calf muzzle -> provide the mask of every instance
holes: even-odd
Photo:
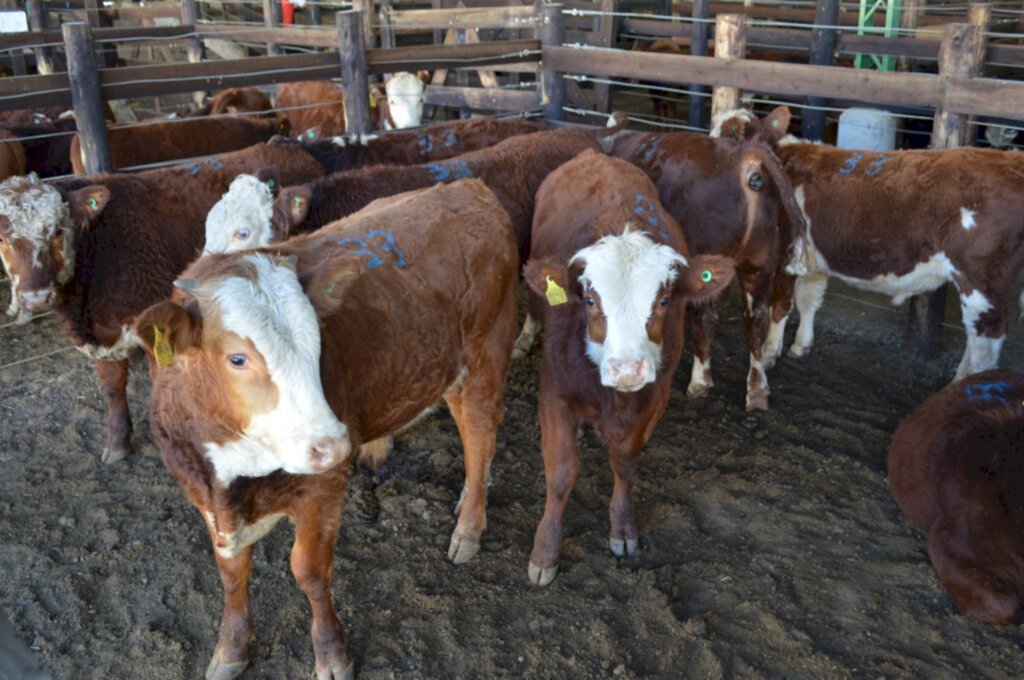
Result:
[[[51,307],[54,297],[53,290],[44,290],[28,291],[19,294],[19,303],[21,307],[30,312],[35,313],[46,311]]]
[[[649,382],[653,380],[648,359],[643,358],[639,360],[611,360],[605,363],[605,367],[603,385],[622,391],[635,391],[640,389]]]

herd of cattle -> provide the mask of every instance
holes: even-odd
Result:
[[[1024,595],[1024,431],[1024,376],[993,370],[1005,337],[1011,293],[1024,266],[1024,205],[1016,204],[1024,163],[1019,153],[972,149],[931,152],[858,152],[788,140],[789,111],[780,107],[761,120],[741,111],[725,117],[713,135],[634,132],[619,115],[598,131],[517,120],[474,119],[361,138],[333,137],[325,116],[309,127],[244,117],[219,120],[262,129],[259,140],[232,139],[238,150],[197,161],[134,173],[88,175],[48,182],[22,171],[0,183],[0,253],[11,283],[11,316],[56,311],[72,344],[93,359],[108,402],[109,426],[103,461],[114,462],[129,454],[132,431],[126,393],[129,353],[144,347],[152,381],[152,429],[165,463],[205,519],[224,586],[224,612],[207,679],[226,680],[243,672],[254,632],[247,588],[254,544],[285,516],[296,524],[291,570],[311,604],[317,677],[351,678],[352,664],[330,590],[333,553],[354,451],[378,464],[392,436],[444,398],[456,423],[464,449],[465,480],[448,555],[457,564],[475,556],[486,524],[486,496],[509,365],[544,329],[538,415],[548,495],[529,562],[529,580],[546,586],[558,573],[564,508],[579,473],[576,430],[590,422],[606,442],[615,480],[610,502],[609,547],[621,557],[639,549],[632,490],[639,455],[666,408],[687,325],[695,341],[689,395],[705,395],[713,385],[709,355],[716,318],[712,300],[738,279],[750,362],[746,388],[747,409],[768,409],[767,371],[781,354],[784,327],[795,300],[801,318],[790,356],[807,353],[828,275],[900,301],[952,281],[960,295],[968,344],[954,382],[904,422],[892,441],[889,474],[897,504],[928,534],[931,561],[960,609],[986,622],[1015,621]],[[209,106],[216,114],[270,109],[253,94],[234,92]],[[420,118],[422,83],[412,112],[386,112],[380,127],[401,127]],[[111,136],[116,164],[133,165],[146,150]],[[520,281],[529,287],[525,326],[516,337]],[[273,135],[291,128],[299,139]],[[417,87],[404,78],[402,96]]]

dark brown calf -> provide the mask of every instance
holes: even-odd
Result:
[[[928,399],[898,427],[889,448],[888,476],[893,495],[905,515],[928,535],[928,557],[960,611],[986,623],[1009,624],[1019,619],[1024,591],[1024,374],[994,370],[973,375],[950,385]]]
[[[77,130],[76,121],[70,117],[51,122],[47,119],[34,124],[14,125],[7,128],[12,134],[21,139],[26,158],[26,172],[34,172],[41,177],[51,177],[72,174],[73,170],[70,159],[71,142]]]
[[[70,342],[94,360],[109,406],[109,432],[102,460],[112,462],[124,457],[130,449],[131,424],[125,393],[129,351],[139,343],[128,327],[139,312],[169,294],[174,277],[203,249],[203,219],[237,174],[255,171],[267,165],[277,165],[283,181],[304,182],[317,175],[323,168],[299,147],[260,145],[200,162],[134,174],[96,175],[44,185],[35,175],[11,178],[0,184],[0,255],[17,285],[19,306],[32,313],[51,308],[63,319]]]
[[[352,678],[352,663],[330,593],[333,555],[349,474],[350,451],[361,443],[394,433],[444,397],[459,429],[465,455],[466,480],[448,555],[457,564],[475,555],[486,523],[486,491],[515,329],[519,261],[509,217],[482,181],[468,180],[386,199],[347,219],[263,251],[247,251],[203,257],[184,273],[173,301],[160,303],[142,314],[134,327],[150,350],[153,431],[165,463],[200,510],[210,532],[226,595],[218,642],[206,676],[212,680],[234,678],[248,663],[247,647],[254,633],[247,588],[254,545],[284,515],[297,527],[290,567],[312,606],[316,677],[331,680]]]
[[[108,126],[108,132],[112,165],[115,170],[142,165],[209,155],[241,149],[269,140],[274,134],[287,134],[287,121],[246,118],[230,118],[214,119],[197,118],[191,119],[144,121]],[[79,138],[76,133],[71,142],[70,158],[75,174],[85,174]]]
[[[532,292],[529,299],[530,314],[541,323],[545,334],[539,403],[542,448],[547,484],[547,505],[537,530],[529,567],[531,582],[545,586],[556,576],[562,539],[562,515],[580,468],[575,434],[582,424],[593,423],[607,444],[616,482],[610,504],[610,548],[617,556],[636,554],[638,537],[633,510],[632,486],[639,455],[667,406],[672,379],[681,355],[684,337],[684,309],[687,300],[713,297],[731,281],[733,261],[716,255],[689,258],[685,237],[674,219],[661,207],[652,181],[632,164],[588,150],[549,175],[537,194],[530,255],[524,274]]]
[[[789,268],[804,271],[806,226],[781,167],[768,146],[753,142],[741,142],[688,133],[647,133],[629,132],[617,138],[612,154],[635,163],[653,179],[663,206],[680,223],[691,251],[700,254],[722,254],[736,262],[736,273],[744,297],[743,316],[750,358],[746,402],[747,409],[767,410],[769,390],[761,350],[769,330],[770,296],[777,273]],[[688,394],[702,397],[713,384],[710,368],[710,351],[716,315],[710,301],[694,304],[688,311],[694,342],[694,364]]]

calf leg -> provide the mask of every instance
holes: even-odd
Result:
[[[542,326],[528,313],[525,318],[523,326],[514,344],[512,359],[519,359],[525,357],[530,351],[535,341],[536,336]]]
[[[609,507],[610,524],[609,547],[617,557],[636,555],[638,548],[638,534],[635,522],[632,489],[636,466],[640,456],[645,439],[642,433],[638,433],[620,442],[614,442],[609,448],[609,459],[615,477],[614,488]]]
[[[563,533],[563,515],[565,505],[577,481],[579,469],[579,457],[575,433],[576,424],[570,416],[567,406],[560,397],[552,395],[545,388],[543,378],[539,401],[541,433],[541,447],[544,460],[546,484],[546,504],[544,514],[537,528],[528,570],[530,581],[535,585],[546,586],[553,580],[557,572]]]
[[[797,278],[795,289],[795,301],[800,317],[795,339],[788,352],[790,357],[797,358],[804,356],[812,346],[814,338],[814,321],[816,313],[823,301],[827,287],[827,275],[819,272]]]
[[[710,350],[714,335],[717,314],[713,305],[709,302],[687,304],[686,312],[687,318],[686,325],[693,338],[694,354],[694,359],[690,382],[687,391],[689,397],[702,397],[707,395],[710,389],[714,384],[711,373]]]
[[[776,274],[773,284],[771,300],[771,318],[767,337],[762,352],[762,363],[765,369],[769,369],[773,367],[783,348],[785,327],[792,309],[796,277],[781,272]]]
[[[249,545],[231,557],[225,557],[215,550],[215,555],[224,590],[224,608],[221,620],[217,644],[205,674],[206,680],[230,680],[240,675],[248,664],[248,645],[254,637],[254,631],[248,591],[248,581],[251,569],[253,547]],[[216,538],[211,527],[211,534],[216,546]]]
[[[128,373],[128,360],[112,361],[96,359],[94,363],[107,400],[108,410],[108,438],[101,458],[104,463],[111,463],[119,461],[126,457],[130,449],[130,440],[132,433],[132,428],[126,393]]]
[[[762,364],[762,351],[768,332],[770,317],[768,294],[769,288],[767,277],[761,271],[748,274],[741,274],[740,283],[744,296],[743,317],[750,356],[750,366],[747,381],[746,407],[747,411],[768,409],[769,389],[765,370]]]
[[[967,341],[964,355],[953,380],[959,380],[969,375],[996,367],[1006,335],[1007,325],[1007,304],[1001,295],[987,294],[977,289],[968,295],[960,294],[963,321],[967,335]]]
[[[314,500],[316,505],[295,518],[296,536],[291,555],[291,568],[296,581],[309,600],[313,617],[311,633],[315,657],[315,669],[317,680],[350,680],[353,676],[353,663],[347,652],[346,635],[338,617],[332,600],[331,581],[334,547],[343,509],[345,484],[340,491],[327,497],[319,497]]]

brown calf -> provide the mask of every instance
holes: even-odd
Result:
[[[283,181],[304,182],[320,173],[322,167],[300,148],[262,144],[201,162],[133,174],[94,175],[45,185],[35,175],[11,178],[0,184],[0,254],[16,285],[19,306],[31,313],[52,308],[63,320],[70,342],[94,361],[109,405],[109,431],[102,459],[109,463],[123,458],[130,449],[131,424],[125,392],[129,351],[139,343],[128,327],[139,312],[169,294],[174,277],[203,249],[203,219],[237,174],[256,170],[267,165],[277,165]]]
[[[632,164],[587,150],[549,175],[538,191],[530,255],[524,274],[531,291],[528,309],[544,328],[544,350],[539,401],[541,440],[547,483],[547,505],[537,530],[529,567],[529,577],[536,585],[547,585],[556,576],[562,539],[562,515],[580,468],[575,434],[582,424],[593,423],[607,444],[616,482],[610,504],[610,548],[618,556],[637,553],[638,535],[633,513],[632,485],[638,458],[654,427],[666,409],[673,376],[683,350],[685,301],[715,296],[732,280],[733,261],[715,255],[690,258],[682,229],[660,205],[653,182]]]
[[[957,287],[968,341],[954,379],[996,367],[1009,320],[1009,302],[1024,265],[1024,194],[1019,190],[1024,177],[1024,153],[988,149],[962,148],[940,151],[873,152],[848,150],[822,145],[782,141],[787,125],[772,125],[779,111],[758,122],[747,116],[728,119],[723,125],[723,134],[753,137],[779,144],[776,151],[810,227],[810,271],[795,282],[795,298],[801,321],[789,355],[803,357],[813,343],[813,319],[823,300],[829,275],[859,288],[888,295],[896,305],[913,295],[929,292],[950,281]],[[773,326],[764,354],[773,357],[781,353],[784,327],[794,301],[794,277],[783,277],[773,303]]]
[[[728,256],[736,262],[736,273],[744,298],[743,317],[750,356],[746,401],[747,409],[767,410],[769,390],[761,350],[769,329],[770,301],[774,278],[786,268],[804,271],[806,227],[782,168],[768,146],[753,141],[743,142],[688,133],[630,133],[623,134],[615,141],[613,155],[632,161],[652,177],[664,208],[680,223],[691,251],[700,254],[714,253]],[[710,351],[716,315],[710,302],[700,302],[688,308],[694,341],[694,363],[688,394],[702,397],[713,384],[710,367]]]
[[[251,87],[236,87],[225,89],[212,98],[204,105],[190,112],[190,116],[199,116],[233,114],[256,114],[273,115],[263,113],[271,111],[273,107],[269,97],[258,89]]]
[[[266,141],[276,134],[287,133],[287,121],[248,118],[196,119],[187,118],[175,120],[155,120],[113,125],[108,127],[111,158],[114,169],[119,169],[233,151]],[[75,174],[84,174],[85,170],[79,137],[76,133],[71,142],[70,159]]]
[[[466,477],[448,557],[459,564],[476,554],[486,522],[486,490],[515,330],[518,261],[510,220],[491,192],[477,179],[392,197],[340,222],[266,250],[213,255],[200,259],[183,274],[173,301],[158,304],[141,315],[134,328],[148,346],[153,383],[152,424],[163,458],[207,523],[224,586],[225,602],[219,637],[206,677],[217,680],[236,677],[248,662],[247,647],[254,634],[247,588],[254,544],[284,515],[297,526],[290,567],[313,608],[312,634],[317,678],[352,678],[352,663],[332,600],[331,581],[333,553],[349,476],[349,451],[361,443],[394,433],[444,397],[455,420],[464,446]]]
[[[1024,595],[1024,374],[994,370],[973,375],[950,385],[924,402],[895,432],[889,449],[888,476],[892,492],[903,513],[928,535],[928,550],[932,565],[960,610],[986,623],[1009,624],[1018,620]]]
[[[45,120],[31,124],[8,126],[7,130],[20,139],[26,158],[26,172],[34,172],[41,177],[51,177],[72,174],[73,170],[70,158],[71,142],[77,130],[77,123],[72,117],[53,121]]]

